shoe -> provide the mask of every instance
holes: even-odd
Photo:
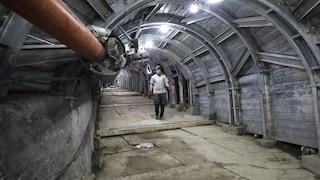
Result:
[[[160,116],[155,116],[155,120],[156,118],[158,121],[159,117]]]
[[[164,120],[164,117],[160,117],[160,120]]]

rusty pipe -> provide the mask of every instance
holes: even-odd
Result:
[[[0,2],[20,15],[52,36],[63,43],[68,47],[76,52],[89,61],[98,62],[104,61],[106,57],[106,51],[102,45],[98,40],[88,29],[64,3],[60,0],[0,0]]]

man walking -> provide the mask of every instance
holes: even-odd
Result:
[[[156,67],[156,74],[151,77],[150,82],[150,93],[149,91],[150,96],[154,95],[155,112],[156,114],[155,119],[159,119],[162,120],[165,118],[163,118],[165,106],[167,104],[166,99],[166,86],[170,92],[172,89],[170,85],[167,77],[163,74],[160,66],[158,64]],[[160,108],[160,117],[159,114],[159,106]]]

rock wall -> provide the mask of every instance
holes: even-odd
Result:
[[[93,149],[94,123],[96,116],[96,103],[88,92],[86,94],[82,94],[78,97],[57,96],[48,94],[34,94],[10,95],[4,98],[0,99],[0,177],[6,179],[40,179],[61,177],[63,179],[71,179],[82,178],[91,174],[91,158]]]

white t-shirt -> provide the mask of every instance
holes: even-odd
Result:
[[[166,88],[165,84],[169,82],[167,77],[165,76],[167,75],[161,74],[160,76],[156,74],[152,76],[150,80],[150,84],[154,85],[153,86],[153,93],[157,93],[159,94],[166,93]]]

